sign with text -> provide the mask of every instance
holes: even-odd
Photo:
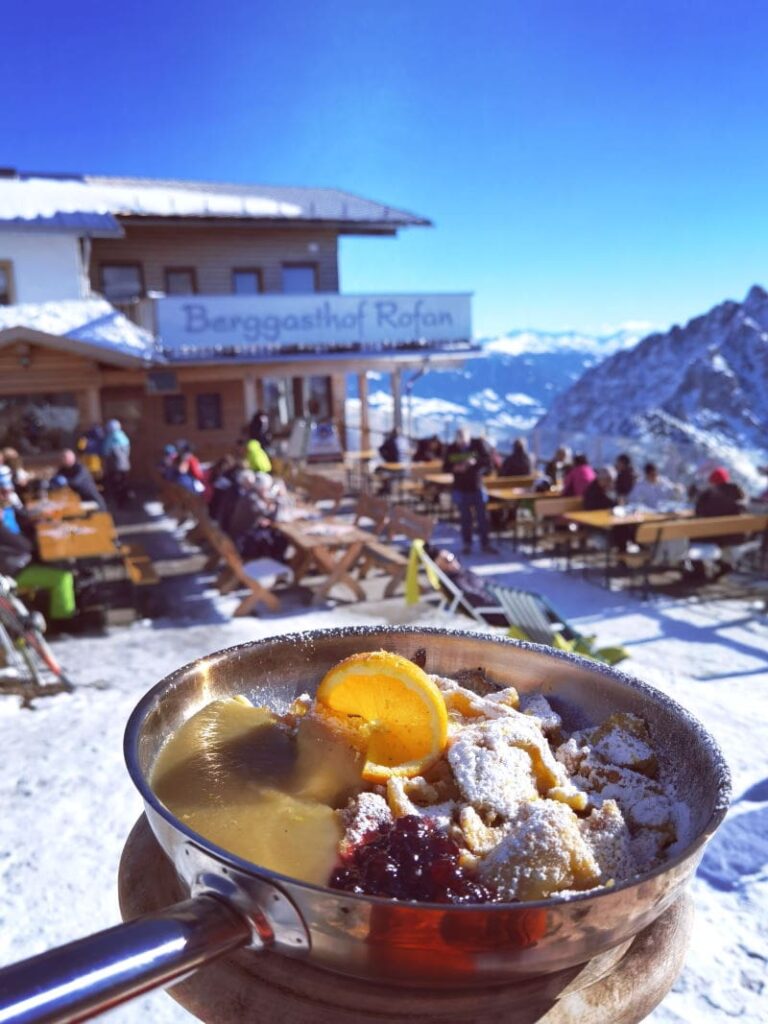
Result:
[[[436,342],[469,340],[471,336],[471,296],[466,294],[347,295],[316,293],[305,295],[269,295],[173,296],[157,300],[157,327],[163,346],[171,350],[188,350],[226,346],[250,348],[260,346],[358,344],[365,348],[376,344],[420,340]]]

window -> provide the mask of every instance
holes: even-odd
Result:
[[[201,430],[214,430],[222,428],[221,396],[217,393],[200,393],[196,397],[197,428]]]
[[[163,395],[163,415],[165,424],[171,426],[181,426],[187,424],[187,413],[186,396],[182,394]]]
[[[331,378],[326,376],[313,376],[304,379],[304,413],[315,419],[329,419],[331,415]]]
[[[257,269],[234,269],[232,272],[232,290],[234,294],[257,294],[263,291],[262,286],[261,271]]]
[[[11,446],[24,456],[52,452],[60,452],[63,448],[74,446],[79,419],[79,412],[75,393],[58,393],[21,395],[0,395],[0,449]]]
[[[140,264],[101,264],[100,272],[101,291],[105,298],[112,302],[127,301],[142,296],[144,292],[142,268]]]
[[[282,266],[282,292],[288,294],[303,294],[312,293],[317,290],[316,281],[316,266],[312,264],[287,264]]]
[[[165,268],[165,290],[167,295],[185,295],[197,293],[196,276],[194,268]]]
[[[14,302],[12,264],[8,261],[0,261],[0,305],[9,305]]]

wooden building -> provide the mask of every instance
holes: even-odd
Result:
[[[298,416],[334,422],[345,440],[345,404],[351,376],[360,399],[365,446],[368,371],[390,374],[397,423],[403,377],[426,368],[459,365],[472,351],[469,295],[339,295],[339,239],[346,235],[394,236],[403,227],[430,225],[424,218],[336,190],[262,187],[154,180],[26,176],[0,173],[0,262],[7,288],[0,296],[0,442],[33,453],[69,442],[71,433],[95,421],[119,418],[132,439],[137,467],[155,459],[164,444],[185,437],[208,459],[229,448],[258,408],[267,411],[275,433],[286,435]],[[28,270],[39,242],[41,276],[52,238],[75,237],[81,262],[71,283],[59,265],[48,302],[39,302],[46,284]],[[24,283],[34,284],[35,303],[27,303],[21,281],[14,278],[21,238],[24,244]]]

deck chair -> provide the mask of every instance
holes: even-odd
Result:
[[[424,549],[424,545],[414,541],[411,550],[411,560],[416,559],[424,569],[431,586],[440,596],[441,600],[437,609],[452,615],[461,610],[480,624],[487,625],[484,614],[499,613],[504,610],[497,604],[486,607],[475,607],[468,600],[466,596],[451,578],[444,573]],[[414,596],[418,599],[418,587],[406,586],[406,599],[408,603],[415,603]]]
[[[510,626],[519,629],[532,642],[553,646],[556,633],[567,641],[581,640],[581,635],[562,618],[542,595],[512,587],[490,583],[487,587],[494,595],[507,618]]]

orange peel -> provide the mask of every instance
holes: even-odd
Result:
[[[352,735],[351,742],[364,748],[365,762],[362,774],[367,781],[384,782],[393,776],[412,777],[422,774],[443,754],[447,743],[448,716],[443,695],[422,669],[404,657],[386,651],[360,653],[347,658],[328,671],[321,682],[316,694],[317,705],[330,714]]]

